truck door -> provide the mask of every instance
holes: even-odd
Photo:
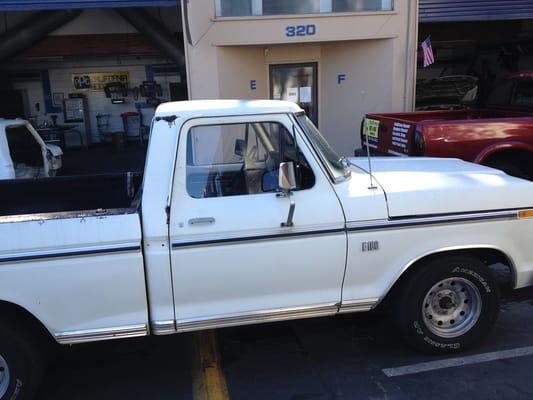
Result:
[[[177,327],[179,331],[334,314],[341,299],[341,287],[345,267],[346,247],[343,212],[331,185],[300,132],[294,138],[292,123],[287,115],[255,116],[193,119],[184,124],[180,132],[178,151],[172,194],[169,233],[172,246],[171,257]],[[289,212],[290,200],[277,194],[278,165],[285,160],[300,164],[297,170],[299,182],[294,198],[296,204],[293,227],[281,227]]]

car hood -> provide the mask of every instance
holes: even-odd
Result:
[[[415,158],[377,157],[371,159],[372,175],[385,192],[389,217],[413,216],[512,209],[533,207],[533,183],[525,180],[509,176],[502,171],[456,159],[432,158]],[[352,167],[368,172],[368,160],[364,158],[349,158]]]

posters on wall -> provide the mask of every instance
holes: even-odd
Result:
[[[99,72],[77,73],[72,73],[72,84],[74,92],[97,91],[103,91],[106,84],[114,82],[122,83],[124,86],[129,87],[130,78],[128,72],[120,71],[122,72]]]
[[[303,103],[311,103],[312,99],[312,93],[310,85],[305,87],[300,87],[299,92],[300,102]]]

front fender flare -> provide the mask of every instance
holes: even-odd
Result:
[[[497,153],[504,151],[517,151],[528,152],[533,155],[533,145],[526,143],[518,141],[508,141],[496,143],[490,146],[483,149],[476,157],[473,162],[478,164],[482,164],[491,156]]]

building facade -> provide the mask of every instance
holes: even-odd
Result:
[[[262,99],[266,98],[290,100],[299,104],[317,124],[332,146],[342,155],[351,155],[360,145],[360,125],[364,114],[372,112],[407,111],[413,109],[416,66],[417,36],[417,0],[309,0],[293,1],[271,0],[195,0],[182,3],[182,9],[189,98],[194,99],[223,98]]]

